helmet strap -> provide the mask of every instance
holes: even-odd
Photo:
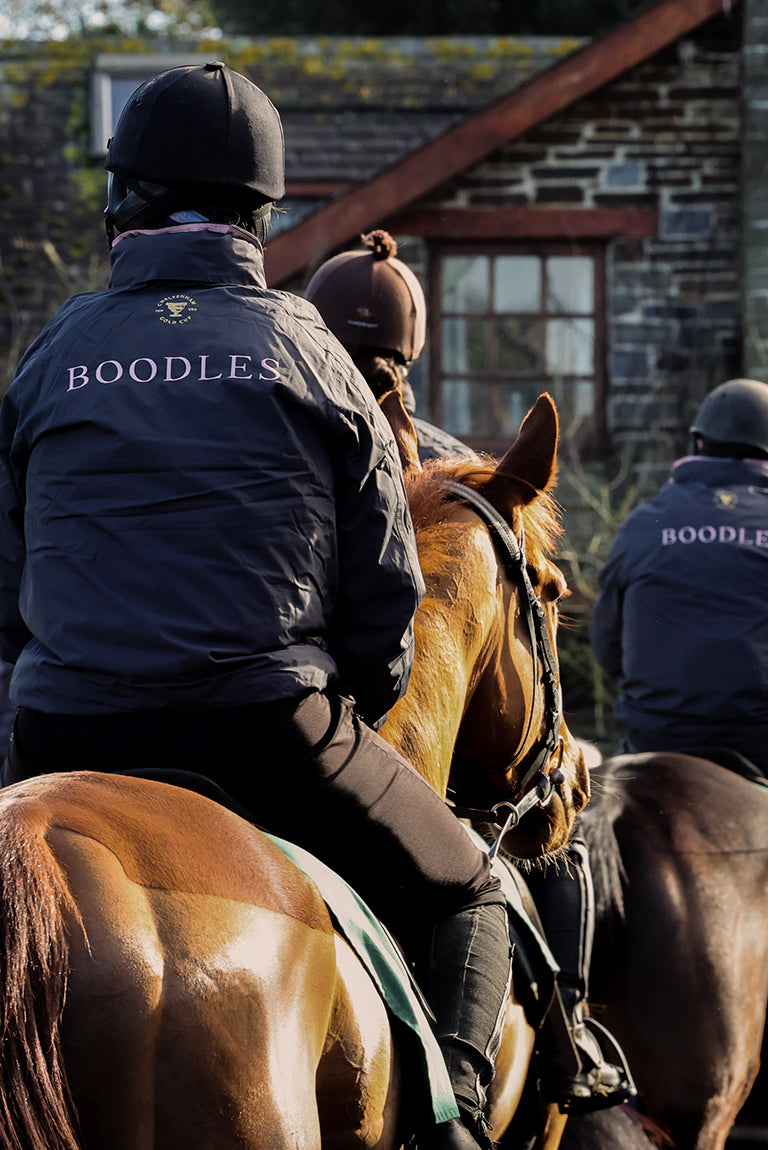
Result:
[[[264,245],[269,231],[273,202],[262,203],[253,209],[240,209],[216,203],[199,203],[196,193],[179,188],[170,189],[164,186],[122,176],[110,171],[108,187],[108,202],[104,214],[108,241],[111,247],[117,234],[135,228],[161,226],[166,220],[177,224],[210,221],[229,223],[251,233]]]
[[[136,180],[110,172],[108,183],[108,200],[104,215],[108,241],[111,246],[117,234],[131,229],[154,225],[181,206],[177,195],[166,187],[146,181]]]

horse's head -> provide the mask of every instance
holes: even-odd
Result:
[[[550,396],[541,396],[522,424],[518,438],[501,461],[439,460],[410,475],[408,485],[427,593],[416,619],[416,661],[408,693],[394,710],[383,732],[422,772],[440,793],[455,789],[457,805],[489,810],[501,802],[498,822],[538,784],[547,802],[533,806],[505,836],[504,847],[517,857],[534,857],[563,846],[576,815],[589,799],[589,780],[581,752],[568,731],[560,709],[556,643],[558,604],[565,593],[565,579],[550,557],[559,534],[556,506],[549,492],[556,478],[557,413]]]

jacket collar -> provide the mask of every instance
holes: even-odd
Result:
[[[733,459],[718,457],[688,455],[679,459],[672,465],[671,480],[676,483],[703,483],[707,485],[740,486],[746,485],[768,487],[768,461],[753,459]]]
[[[249,233],[230,225],[209,223],[196,223],[153,230],[138,230],[121,233],[114,242],[111,253],[112,267],[109,287],[120,288],[155,281],[178,281],[183,283],[230,284],[262,288],[266,287],[263,249],[259,241]]]

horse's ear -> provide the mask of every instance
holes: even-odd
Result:
[[[418,452],[418,437],[410,416],[404,406],[401,392],[396,387],[379,398],[378,402],[393,431],[397,445],[404,474],[422,472],[422,467]]]
[[[517,438],[497,466],[495,473],[488,486],[492,490],[508,489],[511,482],[518,488],[514,502],[519,505],[530,503],[542,492],[548,489],[555,483],[557,467],[558,417],[554,402],[547,392],[539,397],[522,422]]]

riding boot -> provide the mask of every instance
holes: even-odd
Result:
[[[545,1100],[558,1103],[562,1111],[585,1113],[620,1104],[637,1093],[624,1055],[615,1039],[603,1026],[587,1016],[585,1011],[594,929],[594,892],[587,848],[582,840],[574,838],[565,850],[566,864],[559,860],[528,876],[529,885],[551,950],[559,966],[557,993],[542,1026],[538,1048],[542,1094]]]
[[[485,1116],[486,1092],[493,1076],[496,1056],[500,1045],[504,1016],[511,980],[511,948],[506,907],[492,903],[461,912],[441,921],[434,932],[429,966],[429,998],[436,1020],[436,1035],[444,1056],[460,1113],[461,1119],[435,1126],[419,1145],[432,1150],[493,1150]]]

